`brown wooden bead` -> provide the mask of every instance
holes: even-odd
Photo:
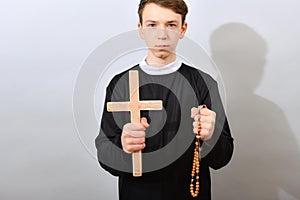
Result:
[[[196,140],[195,143],[194,155],[192,169],[191,176],[190,193],[192,197],[196,198],[199,194],[200,185],[199,181],[200,163],[201,157],[199,156],[201,153],[202,149],[200,144],[201,138],[200,133],[201,129],[201,125],[199,122],[197,128],[198,129],[196,134],[195,135]],[[203,108],[207,107],[204,104]]]

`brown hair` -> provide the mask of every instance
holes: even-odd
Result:
[[[182,24],[184,24],[186,16],[188,12],[188,8],[184,0],[141,0],[139,5],[138,12],[140,22],[142,25],[142,14],[145,6],[150,3],[153,3],[157,5],[162,7],[171,9],[172,10],[176,13],[181,14],[182,18]]]

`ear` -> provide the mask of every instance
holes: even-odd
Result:
[[[187,22],[184,22],[184,24],[182,26],[180,35],[180,39],[184,38],[188,25]]]
[[[144,40],[144,36],[142,24],[139,22],[138,25],[139,32],[140,38]]]

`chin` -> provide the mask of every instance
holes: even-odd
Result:
[[[162,59],[169,57],[169,56],[173,54],[169,51],[165,50],[159,50],[155,52],[155,56]]]
[[[170,56],[170,54],[168,53],[160,53],[155,56],[162,59],[164,59]]]

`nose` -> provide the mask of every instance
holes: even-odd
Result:
[[[157,29],[157,38],[160,40],[166,40],[168,37],[168,32],[166,31],[169,31],[165,28],[161,28]]]

